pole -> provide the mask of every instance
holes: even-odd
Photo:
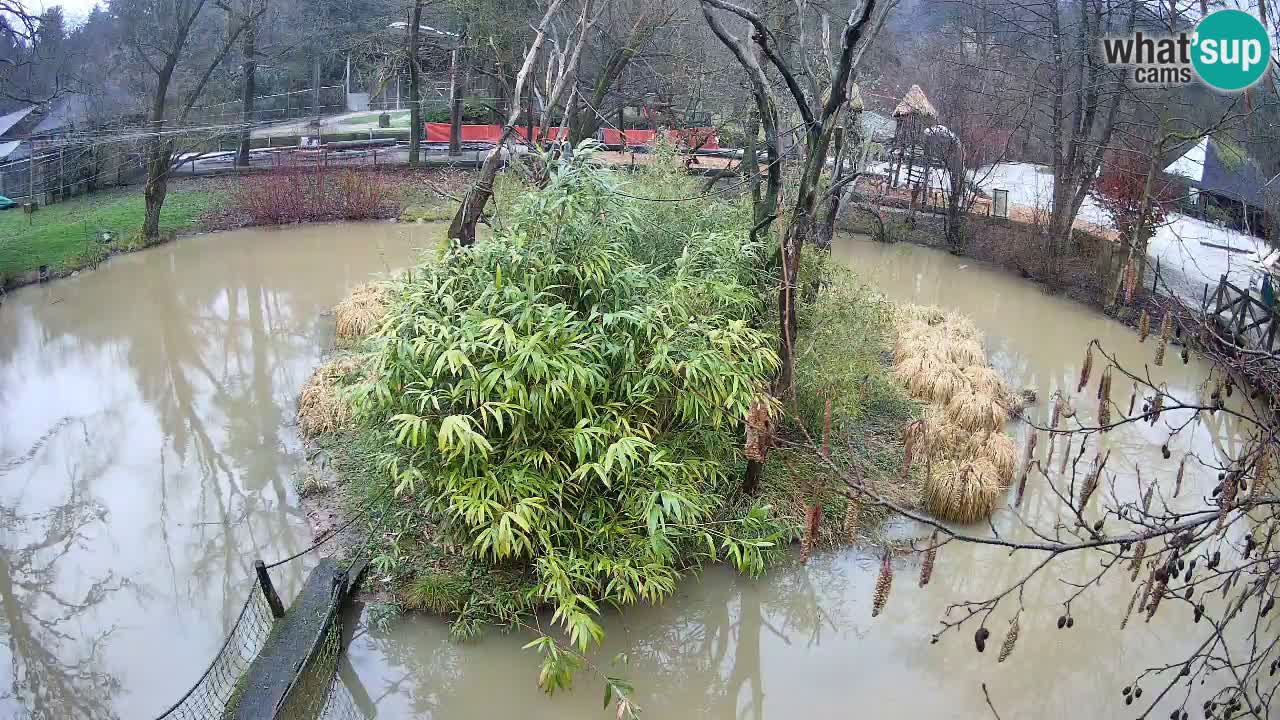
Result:
[[[264,563],[261,559],[255,561],[255,569],[262,591],[275,618],[283,618],[285,614],[285,610],[282,602],[275,588]]]
[[[29,150],[29,159],[28,196],[27,201],[34,209],[35,205],[34,184],[35,186],[35,159],[36,149],[35,142],[31,140]]]

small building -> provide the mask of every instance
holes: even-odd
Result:
[[[1261,236],[1266,225],[1267,204],[1265,190],[1267,180],[1257,163],[1240,148],[1229,142],[1208,137],[1204,137],[1164,168],[1164,173],[1187,188],[1184,197],[1191,212],[1207,219],[1216,220],[1235,229]]]

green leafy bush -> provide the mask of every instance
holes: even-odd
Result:
[[[397,298],[373,342],[372,379],[355,389],[363,418],[395,439],[382,464],[397,484],[397,492],[435,519],[471,560],[526,577],[526,606],[547,604],[579,650],[603,638],[596,618],[603,603],[618,606],[668,597],[682,573],[705,562],[727,560],[744,572],[759,573],[789,529],[760,505],[728,517],[725,512],[740,480],[743,418],[777,368],[772,338],[749,323],[763,308],[750,279],[761,249],[705,219],[674,223],[660,241],[647,221],[652,205],[618,195],[614,173],[587,165],[589,146],[556,169],[546,189],[525,194],[498,225],[491,240],[453,251],[442,263],[422,265],[396,288]],[[421,588],[424,605],[441,602],[436,587]],[[484,601],[474,597],[462,609],[462,621]],[[640,195],[653,190],[631,182],[627,192]],[[543,671],[553,686],[563,673]]]

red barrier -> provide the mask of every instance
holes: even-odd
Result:
[[[715,128],[691,128],[683,130],[671,130],[665,131],[664,135],[669,141],[686,148],[719,149]],[[625,130],[626,145],[653,145],[656,140],[657,132],[650,130]],[[606,129],[602,132],[605,145],[622,145],[623,133],[615,129]],[[706,139],[699,147],[697,141]]]
[[[496,143],[501,135],[501,126],[495,124],[487,125],[463,124],[461,128],[461,141],[466,142],[483,142]],[[429,123],[425,123],[426,135],[426,142],[433,143],[448,143],[450,138],[450,125],[446,123]]]

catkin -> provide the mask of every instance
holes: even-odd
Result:
[[[1020,630],[1018,616],[1014,616],[1001,648],[998,658],[998,662],[1004,662],[1012,653],[1016,645]]]
[[[1059,471],[1059,475],[1065,474],[1068,463],[1070,459],[1073,439],[1071,436],[1068,436],[1066,445],[1060,464]]]
[[[1158,421],[1163,408],[1163,392],[1157,389],[1156,393],[1150,403],[1150,422],[1153,424]]]
[[[1131,567],[1132,569],[1131,580],[1135,582],[1141,569],[1141,565],[1145,555],[1147,544],[1146,540],[1139,540],[1134,546],[1134,555]]]
[[[1184,455],[1180,462],[1176,476],[1175,488],[1172,496],[1177,497],[1180,492],[1184,477],[1188,454],[1184,454]]]
[[[1079,503],[1082,512],[1099,485],[1100,476],[1102,471],[1100,459],[1095,458],[1094,464],[1084,482],[1081,489]]]
[[[1136,382],[1134,382],[1127,410],[1126,417],[1131,417],[1135,406],[1137,393],[1138,393],[1138,387]]]
[[[925,587],[929,582],[931,578],[935,564],[938,547],[939,533],[936,528],[932,534],[929,541],[929,546],[925,553],[924,559],[922,563],[921,574],[919,583],[920,587]]]
[[[1150,318],[1146,309],[1143,310],[1140,316],[1138,328],[1140,342],[1145,342],[1149,335],[1150,331]]]
[[[1082,367],[1077,389],[1078,394],[1083,390],[1089,381],[1093,363],[1093,346],[1091,342],[1086,351],[1086,355]]]
[[[1156,613],[1159,605],[1167,587],[1168,581],[1168,574],[1158,567],[1153,573],[1154,583],[1151,590],[1151,596],[1148,603],[1146,621],[1149,622]]]
[[[1172,335],[1172,312],[1166,312],[1162,322],[1159,341],[1155,352],[1154,363],[1157,366],[1162,366],[1163,364],[1169,340]]]
[[[857,536],[860,508],[861,504],[856,499],[848,499],[846,506],[846,511],[843,522],[843,530],[846,537],[850,542],[856,541]]]
[[[1144,585],[1138,607],[1140,612],[1145,612],[1154,581],[1154,572],[1149,575]]]
[[[1099,426],[1103,428],[1104,432],[1107,430],[1111,420],[1111,369],[1109,365],[1104,372],[1099,383],[1099,388],[1098,397],[1099,403],[1098,418]]]
[[[872,618],[877,617],[886,605],[892,585],[893,573],[889,552],[887,548],[883,552],[880,572],[875,585],[873,599]]]
[[[1018,486],[1014,504],[1014,508],[1020,508],[1024,495],[1038,439],[1038,434],[1033,431],[1030,436],[1027,444],[1023,462],[1023,467]]]
[[[1148,514],[1153,497],[1156,484],[1154,481],[1147,490],[1143,499],[1143,512]]]
[[[1130,618],[1137,599],[1141,589],[1136,587],[1127,606],[1124,616],[1120,625],[1121,630],[1125,629]]]
[[[1223,481],[1223,487],[1220,500],[1220,507],[1217,525],[1218,530],[1222,529],[1225,525],[1227,517],[1234,507],[1236,495],[1238,491],[1238,477],[1237,473],[1233,471],[1228,471]]]
[[[1132,304],[1134,295],[1138,284],[1138,277],[1136,263],[1132,256],[1124,271],[1124,281],[1125,303]]]
[[[1045,463],[1047,467],[1052,468],[1052,460],[1056,443],[1056,437],[1061,423],[1062,397],[1058,394],[1054,400],[1051,416],[1049,440],[1049,446],[1046,455]]]

